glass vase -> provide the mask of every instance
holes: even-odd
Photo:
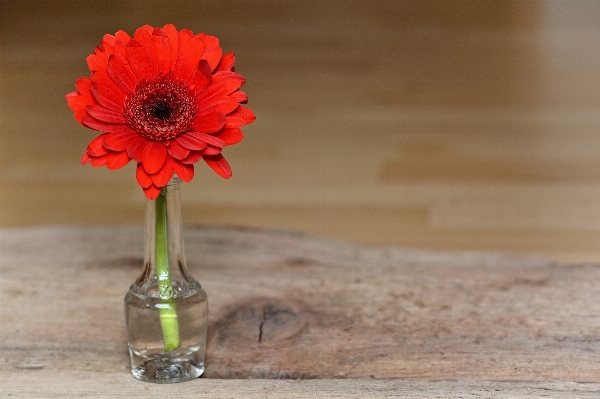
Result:
[[[155,200],[146,200],[145,259],[143,272],[131,286],[125,297],[125,315],[132,374],[139,380],[158,383],[184,382],[198,377],[204,373],[205,350],[208,315],[207,295],[198,282],[188,273],[183,250],[180,190],[180,180],[175,176]]]

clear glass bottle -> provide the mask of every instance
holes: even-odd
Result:
[[[132,373],[139,380],[158,383],[166,383],[187,381],[199,377],[204,371],[205,350],[208,315],[207,295],[198,282],[187,271],[183,248],[180,191],[180,180],[174,176],[156,200],[146,200],[146,236],[145,263],[143,272],[131,286],[125,297],[125,314]]]

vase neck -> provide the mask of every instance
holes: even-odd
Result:
[[[181,212],[180,180],[175,176],[163,189],[156,200],[146,200],[145,236],[145,267],[144,272],[140,278],[148,281],[156,278],[156,270],[157,264],[168,262],[172,281],[179,281],[188,279],[183,246],[183,230]]]

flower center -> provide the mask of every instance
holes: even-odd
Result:
[[[124,114],[131,128],[148,138],[159,141],[169,140],[190,129],[197,112],[197,102],[195,96],[189,91],[185,82],[177,80],[170,73],[166,75],[161,75],[152,80],[142,79],[138,82],[133,92],[127,95],[124,105]]]
[[[173,109],[171,108],[170,104],[165,101],[156,101],[149,106],[149,110],[152,117],[159,119],[165,120],[170,118],[173,113]]]

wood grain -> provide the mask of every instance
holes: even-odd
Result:
[[[136,183],[134,165],[115,172],[79,166],[80,155],[95,133],[76,124],[64,99],[78,77],[89,75],[84,60],[104,34],[122,29],[131,32],[143,24],[161,25],[169,23],[218,36],[225,51],[235,51],[237,70],[247,78],[245,87],[258,120],[245,129],[245,141],[224,151],[235,176],[226,182],[199,164],[194,181],[183,187],[184,214],[188,224],[235,225],[290,230],[371,245],[390,245],[422,249],[496,251],[544,257],[563,263],[600,262],[600,45],[600,2],[596,1],[361,0],[297,1],[261,0],[215,0],[166,2],[158,0],[109,0],[98,2],[0,0],[0,226],[141,224],[144,198]]]
[[[200,280],[209,296],[210,307],[206,378],[329,379],[397,379],[475,381],[459,384],[457,390],[486,390],[495,385],[481,381],[568,382],[592,383],[597,385],[556,385],[553,389],[570,391],[598,389],[600,371],[599,320],[600,266],[591,264],[565,267],[538,259],[476,253],[441,253],[365,247],[289,233],[244,229],[189,229],[185,231],[186,256],[193,275]],[[31,382],[32,387],[75,370],[91,379],[94,374],[117,377],[117,386],[138,383],[121,379],[129,374],[121,300],[130,284],[141,271],[142,230],[137,228],[49,228],[0,230],[1,312],[0,336],[1,370],[22,382],[6,385],[23,394],[24,379],[37,373],[42,377]],[[544,384],[516,384],[516,391],[543,389]],[[383,386],[385,393],[403,389],[401,384]],[[431,392],[449,386],[441,383],[430,385]],[[318,385],[305,385],[306,392],[320,389]],[[338,386],[349,394],[353,384]],[[250,392],[265,386],[250,385]],[[380,386],[367,381],[365,388]]]
[[[0,391],[5,397],[30,399],[39,398],[49,399],[78,398],[83,397],[109,399],[158,397],[167,398],[230,399],[291,399],[314,398],[328,399],[423,398],[454,399],[468,397],[492,397],[496,399],[523,399],[538,398],[577,399],[596,399],[600,391],[600,384],[566,383],[549,382],[543,383],[469,381],[429,381],[407,380],[398,381],[366,380],[221,380],[201,379],[183,384],[169,385],[143,384],[133,380],[130,376],[119,374],[80,372],[76,371],[50,372],[43,371],[13,372],[7,371],[4,375],[7,382],[0,385]]]

